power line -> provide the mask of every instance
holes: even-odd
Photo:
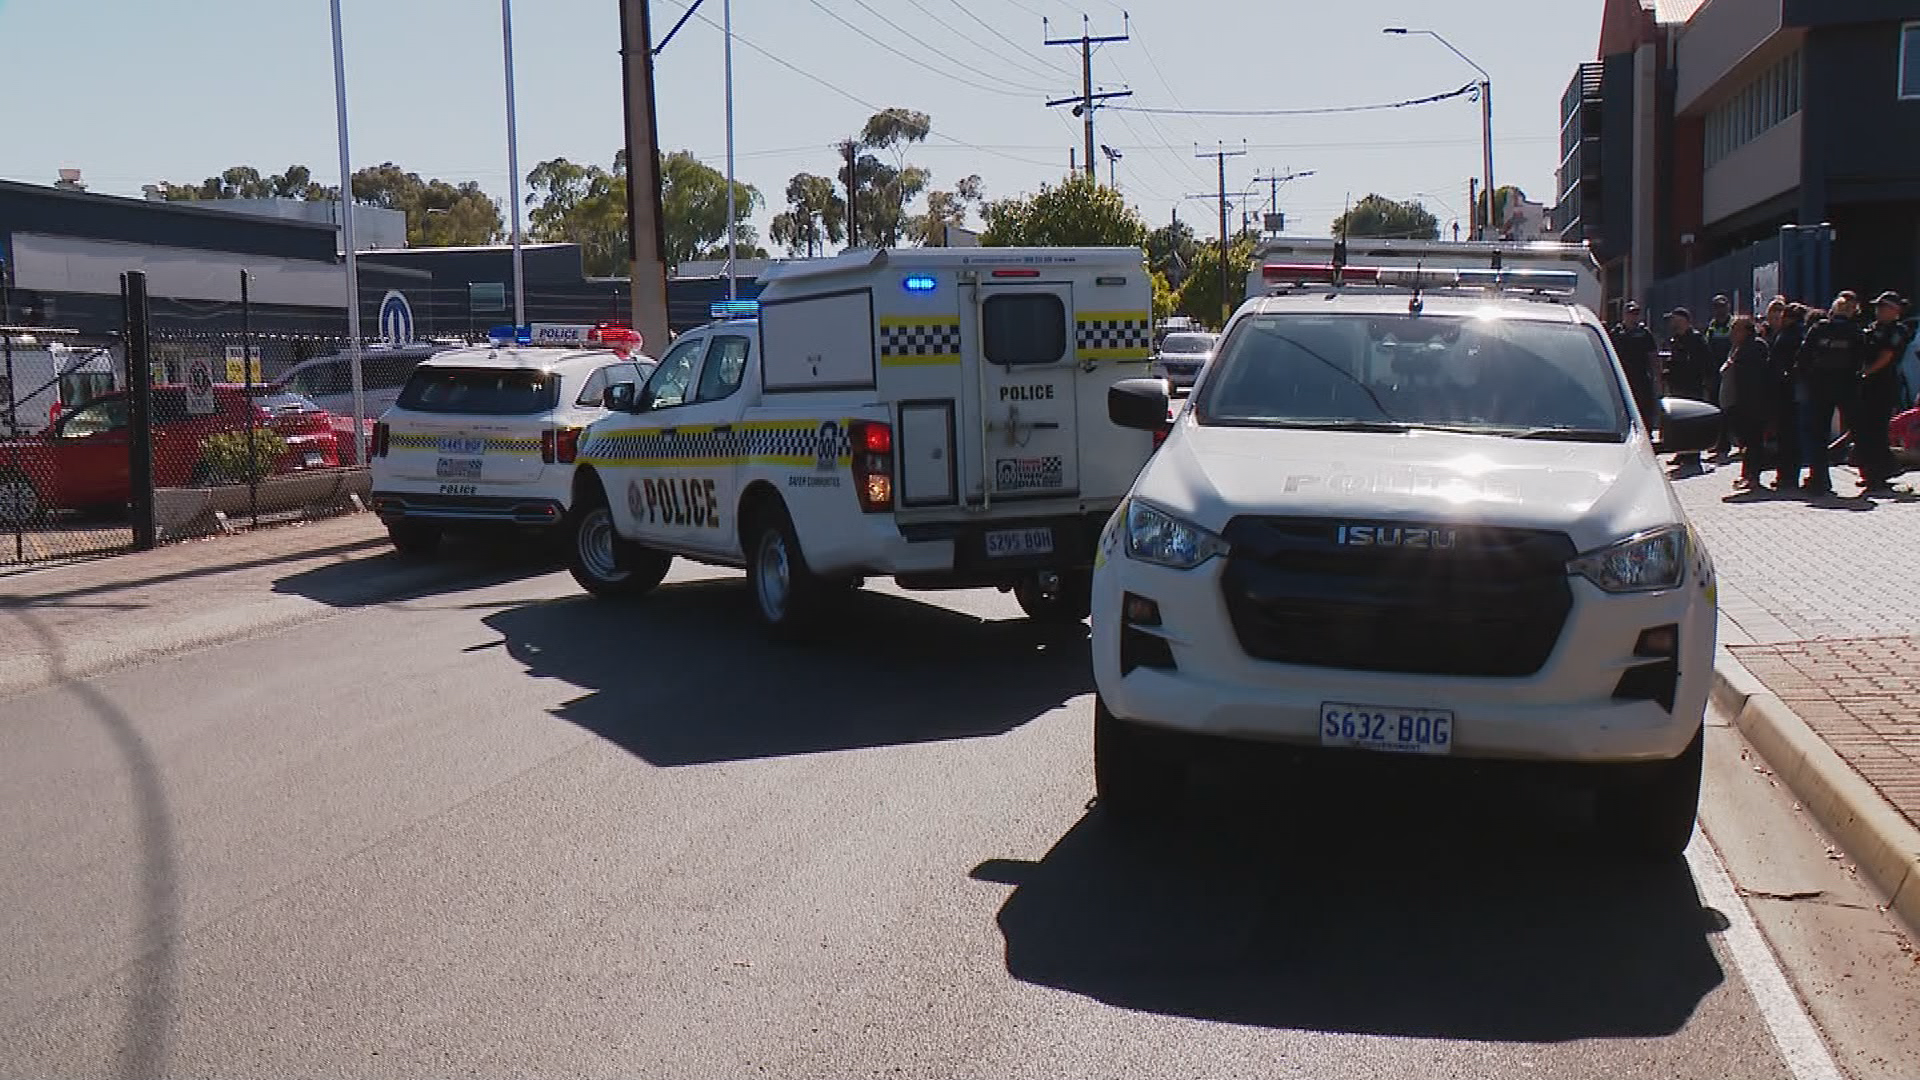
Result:
[[[1110,106],[1121,111],[1162,115],[1231,117],[1272,117],[1330,115],[1392,110],[1433,103],[1467,95],[1477,91],[1476,84],[1470,83],[1449,92],[1395,102],[1363,105],[1292,109],[1250,110],[1206,109],[1184,109],[1129,106]]]
[[[1098,44],[1124,42],[1130,40],[1130,31],[1124,28],[1121,35],[1091,36],[1090,21],[1083,16],[1083,34],[1077,39],[1043,39],[1046,46],[1078,46],[1081,52],[1082,66],[1082,87],[1074,113],[1083,117],[1085,166],[1090,177],[1097,179],[1097,165],[1095,157],[1094,111],[1106,101],[1131,96],[1131,90],[1094,94],[1091,70],[1091,59],[1093,47]],[[1050,108],[1075,101],[1073,96],[1051,100],[1046,103]],[[1043,18],[1043,34],[1048,22]]]
[[[899,33],[928,51],[935,59],[936,63],[946,61],[946,51],[930,44],[875,8],[864,0],[853,0],[854,3]],[[1019,85],[1019,88],[1034,93],[1045,93],[1044,87],[1009,83],[1008,85]]]
[[[875,113],[882,112],[882,108],[796,65],[741,35],[736,31],[733,36],[736,42],[769,60]],[[1011,161],[1042,167],[1052,167],[1053,163],[1019,156],[963,140],[933,129],[929,134],[929,138],[937,139]],[[705,15],[699,15],[700,20],[717,29],[718,25]]]
[[[1056,77],[1059,73],[1058,69],[1053,68],[1051,61],[1023,46],[975,13],[963,0],[950,0],[954,5],[971,19],[983,27],[1011,48],[1039,62],[1042,67],[1050,70]]]
[[[931,64],[923,60],[917,61],[928,70],[936,72],[943,77],[978,90],[1013,98],[1026,99],[1028,94],[967,79],[948,70],[943,70],[938,51],[922,42],[922,46],[933,52],[935,59]],[[898,52],[897,47],[881,40],[828,7],[820,0],[809,0],[812,5],[841,24],[872,43],[891,52]],[[1044,92],[1036,88],[1027,88],[1032,92]],[[740,35],[735,34],[736,41]]]
[[[906,0],[913,6],[949,33],[984,53],[1019,70],[1024,76],[1034,76],[1044,79],[1057,78],[1057,72],[1039,70],[1012,57],[1003,55],[1001,51],[983,43],[942,18],[923,4],[921,0]],[[981,74],[992,74],[983,70]]]

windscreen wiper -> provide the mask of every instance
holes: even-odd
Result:
[[[1598,443],[1615,443],[1623,441],[1624,435],[1617,430],[1564,427],[1543,427],[1502,433],[1512,438],[1535,440]]]

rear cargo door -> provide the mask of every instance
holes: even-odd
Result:
[[[974,410],[983,452],[968,470],[981,470],[994,502],[1072,496],[1078,493],[1075,323],[1070,283],[982,284],[975,310],[981,369],[978,409]]]
[[[424,366],[417,368],[389,417],[389,457],[397,477],[453,484],[524,484],[538,481],[543,471],[542,439],[550,414],[560,402],[560,374],[529,368],[457,368]]]

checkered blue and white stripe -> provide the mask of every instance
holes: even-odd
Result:
[[[937,356],[958,355],[961,351],[960,327],[957,321],[951,323],[900,325],[881,325],[881,356]]]
[[[1076,321],[1076,349],[1083,352],[1140,351],[1144,353],[1151,350],[1151,326],[1148,318],[1097,318]]]

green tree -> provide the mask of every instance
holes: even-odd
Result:
[[[661,160],[662,194],[662,224],[669,266],[676,266],[703,256],[719,241],[722,253],[728,230],[727,201],[727,180],[724,174],[700,161],[689,151],[681,150],[664,156]],[[752,247],[756,241],[755,231],[744,223],[763,205],[763,198],[755,187],[736,181],[733,185],[736,213],[736,232],[742,247]]]
[[[1417,201],[1402,202],[1376,194],[1370,193],[1333,221],[1332,228],[1336,236],[1360,238],[1384,238],[1433,240],[1439,238],[1439,225],[1436,217]]]
[[[265,177],[253,166],[234,166],[197,184],[176,184],[163,181],[160,185],[164,198],[170,201],[190,201],[234,199],[281,198],[314,201],[337,199],[337,188],[324,186],[314,181],[308,167],[296,164],[279,174]]]
[[[1169,224],[1152,230],[1147,236],[1145,247],[1149,266],[1166,277],[1169,283],[1176,286],[1184,282],[1196,258],[1199,246],[1193,228],[1176,218]]]
[[[408,246],[421,247],[489,244],[501,240],[505,236],[501,207],[472,180],[456,184],[438,179],[427,180],[390,162],[356,171],[351,178],[355,203],[402,211],[406,216]]]
[[[1175,306],[1176,294],[1165,274],[1157,270],[1149,270],[1152,286],[1152,304],[1153,318],[1157,322],[1172,314]]]
[[[1483,191],[1479,199],[1479,211],[1485,220],[1490,220],[1494,224],[1493,235],[1497,237],[1505,230],[1507,223],[1507,214],[1527,199],[1524,191],[1514,186],[1507,185],[1499,187],[1492,201]],[[1490,203],[1493,211],[1491,217],[1485,217],[1488,212]]]
[[[853,161],[852,172],[844,163],[837,174],[842,185],[855,191],[853,229],[858,243],[869,248],[895,247],[913,226],[905,208],[929,188],[932,172],[905,162],[907,148],[925,140],[932,128],[928,114],[902,108],[888,108],[868,118],[857,138],[837,145],[843,161],[851,154]],[[892,156],[890,163],[879,155],[883,152]]]
[[[1244,298],[1245,281],[1252,267],[1255,238],[1253,234],[1244,232],[1231,241],[1227,259],[1227,293],[1222,297],[1220,273],[1220,246],[1217,242],[1199,246],[1189,275],[1178,291],[1175,300],[1175,309],[1181,314],[1213,327],[1222,327],[1231,312]]]
[[[1044,185],[1031,197],[1006,199],[988,204],[984,213],[986,228],[981,241],[985,246],[1144,246],[1149,231],[1143,218],[1113,188],[1102,186],[1092,177],[1076,173],[1055,186]]]
[[[952,191],[934,190],[927,194],[926,212],[911,219],[909,231],[913,239],[926,246],[945,246],[950,228],[964,228],[970,211],[984,205],[982,182],[978,173],[959,180]]]
[[[611,172],[596,165],[581,165],[560,157],[538,164],[528,175],[529,235],[537,241],[573,243],[581,247],[583,272],[590,276],[617,276],[629,272],[631,257],[628,223],[628,184],[625,150],[616,153]]]
[[[802,172],[791,178],[786,190],[788,210],[774,217],[770,225],[770,237],[773,242],[784,245],[790,254],[811,256],[823,253],[827,244],[842,242],[846,236],[846,205],[831,178]]]

